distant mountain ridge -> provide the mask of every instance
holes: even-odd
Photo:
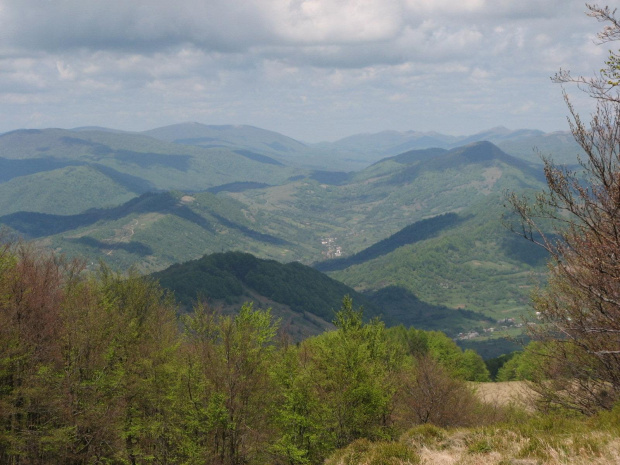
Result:
[[[441,171],[449,169],[455,169],[461,166],[473,163],[488,167],[496,163],[502,163],[516,168],[539,180],[544,182],[544,177],[541,170],[520,159],[507,154],[497,146],[487,141],[481,141],[472,143],[443,152],[429,150],[409,152],[385,160],[402,160],[408,155],[415,156],[414,160],[407,158],[409,167],[405,169],[397,176],[393,178],[392,182],[400,182],[413,176],[422,170],[428,170]],[[420,152],[425,153],[424,157],[420,158]]]
[[[273,161],[309,169],[349,171],[362,169],[383,158],[414,150],[433,148],[451,149],[474,142],[490,141],[512,155],[534,162],[540,162],[534,148],[539,148],[542,154],[554,156],[560,162],[575,163],[577,155],[582,153],[569,132],[546,133],[532,129],[511,130],[500,126],[471,135],[455,136],[435,132],[405,131],[384,131],[372,134],[355,134],[333,142],[305,143],[279,133],[247,125],[208,125],[194,122],[170,125],[141,132],[130,132],[98,127],[80,127],[69,130],[55,129],[25,129],[8,132],[0,137],[33,136],[54,131],[64,131],[73,135],[76,141],[97,134],[115,135],[126,140],[142,137],[141,146],[153,145],[151,139],[178,146],[193,146],[209,149],[244,151],[246,155],[264,157]],[[54,147],[36,147],[40,156]],[[107,143],[103,143],[98,149],[105,151]],[[4,157],[0,143],[0,157]],[[170,154],[175,150],[167,149]],[[139,152],[147,151],[140,148]]]
[[[541,163],[536,150],[540,150],[541,154],[554,156],[556,160],[565,163],[576,163],[577,155],[583,153],[569,131],[547,133],[533,129],[525,129],[511,130],[501,126],[470,135],[464,136],[454,136],[432,132],[406,131],[385,131],[372,134],[360,134],[349,136],[331,143],[315,144],[322,149],[347,154],[355,154],[359,157],[363,156],[370,161],[375,156],[374,163],[380,158],[392,156],[413,150],[420,150],[432,148],[452,149],[476,142],[489,141],[508,153],[531,162]]]
[[[127,201],[131,194],[135,196],[146,192],[181,189],[188,191],[198,191],[236,182],[260,183],[272,185],[285,182],[301,170],[290,168],[272,158],[247,150],[228,148],[209,149],[164,142],[142,134],[85,128],[78,130],[49,129],[13,131],[0,135],[0,168],[4,168],[0,177],[0,195],[9,200],[12,190],[23,190],[20,196],[4,204],[0,198],[0,215],[22,210],[56,214],[77,214],[88,208],[108,207],[115,202]],[[68,168],[79,169],[84,181],[76,183],[80,186],[79,192],[71,196],[66,181]],[[42,202],[40,198],[45,192],[50,196],[65,199],[62,203]],[[37,198],[31,198],[28,192],[40,192]],[[6,185],[17,177],[16,185]],[[114,195],[115,190],[122,191],[122,195]]]
[[[143,132],[142,134],[164,141],[179,144],[201,146],[206,148],[215,147],[230,147],[240,149],[250,149],[258,152],[274,154],[287,154],[305,151],[307,148],[305,144],[282,134],[248,125],[206,125],[195,122],[191,123],[183,123],[157,128]]]
[[[475,142],[486,141],[497,143],[502,141],[529,138],[544,135],[543,131],[531,129],[524,129],[512,130],[499,126],[470,135],[454,136],[440,133],[433,131],[428,132],[410,131],[384,131],[376,133],[358,134],[349,136],[331,143],[335,146],[352,149],[359,149],[361,145],[371,150],[382,151],[386,153],[398,153],[416,149],[423,149],[432,147],[449,149]]]

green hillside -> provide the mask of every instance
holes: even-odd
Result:
[[[199,259],[173,265],[163,271],[152,274],[163,287],[174,291],[175,298],[188,309],[199,299],[206,299],[212,306],[235,309],[244,302],[251,301],[258,307],[271,307],[275,313],[284,319],[287,331],[298,340],[311,334],[318,334],[331,326],[331,322],[345,295],[350,295],[357,304],[364,306],[366,316],[371,317],[379,314],[381,310],[367,298],[345,285],[312,268],[296,262],[285,264],[272,260],[259,259],[250,254],[239,252],[229,252],[206,255]]]
[[[359,305],[363,306],[367,319],[378,315],[389,325],[402,324],[428,330],[445,329],[455,337],[458,333],[494,323],[493,319],[479,313],[465,310],[456,310],[423,302],[410,292],[401,288],[386,288],[371,294],[361,294],[339,281],[333,279],[315,269],[296,262],[285,264],[272,260],[260,259],[248,253],[235,252],[206,255],[199,259],[173,265],[152,275],[164,287],[173,291],[177,301],[187,309],[192,307],[198,299],[203,299],[212,305],[225,311],[233,311],[245,302],[252,301],[257,308],[270,308],[285,321],[286,331],[297,339],[321,332],[331,326],[335,310],[340,306],[343,296],[348,295]]]
[[[425,240],[419,241],[413,239],[406,243],[402,239],[404,233],[398,233],[380,243],[382,253],[375,253],[376,245],[351,257],[350,265],[344,269],[336,262],[328,263],[334,271],[329,274],[357,289],[372,291],[388,285],[394,285],[409,290],[423,301],[456,309],[460,308],[482,312],[497,319],[515,316],[527,310],[529,305],[529,293],[534,285],[540,282],[546,257],[540,249],[506,230],[498,218],[502,214],[501,197],[494,195],[462,212],[453,227],[437,230]],[[421,224],[415,223],[410,229],[415,230]]]
[[[280,184],[299,172],[267,157],[253,156],[245,152],[224,147],[206,148],[169,143],[141,134],[91,130],[74,131],[58,129],[20,130],[0,135],[0,168],[5,164],[10,175],[0,176],[0,182],[9,181],[17,176],[26,180],[33,174],[47,172],[67,166],[92,166],[115,181],[135,185],[129,189],[139,194],[149,190],[203,190],[220,185],[235,182],[258,182],[268,184]]]
[[[204,254],[236,249],[242,249],[260,256],[286,261],[304,254],[304,246],[290,242],[286,236],[277,236],[261,225],[270,221],[252,215],[237,201],[205,192],[189,195],[175,192],[145,194],[117,207],[105,209],[93,209],[77,215],[56,215],[26,212],[20,212],[0,217],[0,222],[18,233],[71,256],[82,256],[95,263],[102,259],[116,269],[124,270],[134,266],[143,271],[159,270],[172,264],[196,258]]]
[[[378,257],[388,254],[402,246],[426,240],[436,236],[444,229],[458,226],[457,225],[464,220],[454,213],[449,213],[420,221],[413,224],[365,249],[348,257],[331,260],[315,264],[315,268],[322,271],[329,271],[342,270],[354,265],[366,262]]]
[[[124,203],[136,196],[139,190],[138,184],[133,186],[119,179],[114,179],[100,170],[95,166],[71,166],[14,178],[9,181],[0,184],[0,216],[21,211],[37,212],[64,215],[76,214],[93,207],[108,207]]]

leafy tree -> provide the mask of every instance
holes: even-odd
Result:
[[[539,381],[547,383],[550,381],[545,373],[545,365],[548,355],[549,344],[545,345],[539,341],[533,341],[528,344],[524,350],[516,353],[498,370],[497,377],[497,381],[511,381],[516,380]]]
[[[618,84],[619,53],[612,52],[605,66],[597,76],[589,78],[571,76],[569,72],[559,71],[554,80],[563,83],[575,83],[597,102],[589,125],[585,124],[565,94],[571,117],[569,121],[573,135],[585,153],[580,171],[573,171],[544,158],[544,167],[548,190],[538,195],[534,204],[513,194],[510,201],[521,221],[519,230],[522,235],[546,248],[551,256],[548,285],[534,296],[534,306],[542,323],[531,327],[535,337],[550,342],[547,352],[547,377],[555,382],[539,384],[539,389],[550,402],[589,413],[599,408],[610,408],[620,395],[620,95]],[[589,15],[608,24],[599,35],[600,43],[618,40],[620,36],[620,24],[610,8],[588,5]],[[547,234],[543,227],[550,221],[556,226],[552,234]]]
[[[490,376],[493,381],[497,381],[498,372],[514,357],[519,353],[516,351],[512,351],[514,352],[506,353],[494,358],[485,360],[485,363],[490,374]]]
[[[284,378],[280,368],[280,379],[285,379],[282,406],[280,410],[280,423],[286,426],[284,435],[278,443],[279,452],[285,454],[289,463],[320,463],[332,451],[360,438],[377,439],[391,437],[394,433],[391,415],[394,395],[398,386],[398,373],[402,366],[404,353],[388,336],[383,323],[376,319],[365,324],[361,309],[355,309],[351,298],[346,295],[334,321],[337,329],[302,342],[299,349],[295,349],[298,359],[289,369],[289,378]]]
[[[276,387],[269,372],[274,360],[275,347],[273,343],[277,327],[269,311],[254,310],[251,305],[244,305],[237,316],[223,316],[198,304],[193,315],[187,317],[187,340],[186,353],[188,368],[186,376],[187,396],[192,407],[187,412],[197,463],[232,465],[266,462],[267,445],[272,438],[272,412],[275,408],[274,402]]]
[[[176,308],[171,296],[165,293],[155,281],[132,275],[125,277],[112,272],[103,266],[97,281],[100,315],[106,322],[105,330],[108,335],[104,348],[105,372],[115,384],[113,388],[122,409],[122,426],[121,433],[125,443],[125,458],[131,463],[141,463],[153,457],[160,457],[163,463],[172,461],[176,454],[175,444],[181,431],[174,424],[175,412],[178,407],[172,394],[177,372],[178,325],[175,312]]]
[[[29,463],[60,462],[62,450],[70,444],[72,431],[62,424],[63,412],[62,398],[58,390],[57,374],[62,368],[61,340],[63,332],[60,318],[64,299],[63,287],[71,278],[77,264],[64,262],[51,255],[38,255],[28,244],[4,244],[0,250],[0,463]]]
[[[473,381],[490,381],[489,371],[479,354],[469,349],[463,352],[459,346],[442,332],[418,330],[414,328],[397,327],[390,330],[391,334],[397,333],[395,337],[404,343],[410,355],[414,357],[429,356],[438,363],[454,377],[464,380]]]
[[[0,462],[26,464],[50,463],[55,464],[122,462],[132,463],[143,462],[157,456],[163,464],[174,461],[179,428],[173,432],[169,426],[175,423],[173,400],[168,387],[174,385],[178,333],[174,307],[156,284],[136,277],[123,278],[104,269],[98,277],[83,276],[80,262],[68,262],[23,244],[8,244],[0,252]]]

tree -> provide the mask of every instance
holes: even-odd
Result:
[[[469,425],[473,423],[474,415],[474,410],[479,406],[474,393],[463,380],[454,376],[429,354],[416,356],[414,365],[401,373],[402,379],[400,388],[396,397],[397,409],[397,421],[404,426],[408,426],[412,423],[424,424],[431,423],[441,427]]]
[[[549,343],[545,352],[547,378],[554,381],[539,383],[539,388],[550,404],[591,412],[599,408],[609,408],[620,396],[620,91],[620,54],[611,51],[604,68],[593,77],[573,77],[569,72],[561,70],[553,79],[560,83],[574,83],[597,103],[589,125],[584,123],[565,92],[564,97],[570,113],[569,122],[572,134],[587,156],[580,160],[581,169],[577,172],[555,164],[549,159],[543,158],[548,191],[537,195],[534,203],[513,193],[509,200],[520,220],[519,233],[542,246],[550,253],[548,285],[534,296],[534,306],[540,321],[530,327],[535,337]],[[588,15],[608,24],[599,35],[600,44],[620,39],[620,24],[615,17],[615,10],[587,4]]]
[[[178,463],[179,419],[173,415],[177,409],[169,387],[174,386],[178,331],[174,304],[155,282],[133,276],[121,277],[104,268],[98,276],[84,274],[80,261],[68,261],[23,243],[10,243],[0,247],[0,463],[14,464],[142,463],[149,457],[158,457],[159,463]]]
[[[27,244],[19,243],[10,243],[0,246],[0,463],[61,463],[64,449],[71,443],[72,430],[63,424],[64,407],[62,398],[59,394],[56,374],[62,369],[62,344],[58,343],[63,336],[61,317],[63,306],[66,299],[64,288],[72,279],[79,267],[77,263],[64,261],[50,254],[40,254]]]
[[[270,374],[270,367],[274,364],[275,347],[273,343],[277,330],[278,322],[273,319],[269,310],[254,310],[251,304],[245,304],[236,316],[221,315],[198,303],[194,311],[186,320],[186,342],[185,347],[188,366],[185,382],[190,409],[186,412],[189,435],[195,446],[195,463],[222,465],[234,465],[258,463],[267,463],[267,446],[272,436],[272,413],[275,409],[274,400],[277,390]]]
[[[376,319],[364,323],[361,309],[355,309],[351,297],[345,296],[334,320],[337,329],[303,341],[298,348],[289,348],[287,353],[282,350],[283,364],[278,370],[278,379],[282,389],[278,420],[283,434],[274,447],[281,460],[277,463],[297,464],[320,463],[333,451],[361,438],[380,439],[392,438],[394,433],[392,415],[394,395],[398,387],[398,374],[402,367],[404,351],[390,339],[383,323]]]

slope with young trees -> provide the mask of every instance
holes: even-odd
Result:
[[[464,382],[489,378],[480,356],[462,351],[444,335],[403,328],[387,329],[378,318],[366,323],[348,296],[333,319],[336,329],[293,345],[284,337],[277,337],[278,323],[268,310],[256,310],[244,304],[236,315],[223,315],[201,304],[179,319],[172,300],[155,281],[134,276],[122,277],[104,267],[96,274],[83,273],[80,262],[69,262],[22,244],[5,243],[0,251],[0,460],[5,464],[159,463],[196,463],[216,465],[263,464],[319,464],[335,450],[359,439],[392,439],[413,424],[430,420],[423,412],[442,399],[446,407],[460,401],[464,408],[455,413],[444,407],[441,425],[473,423],[480,404]],[[427,380],[451,380],[441,392],[428,394]],[[408,388],[415,385],[427,391],[425,396]],[[416,378],[423,365],[425,377]]]

